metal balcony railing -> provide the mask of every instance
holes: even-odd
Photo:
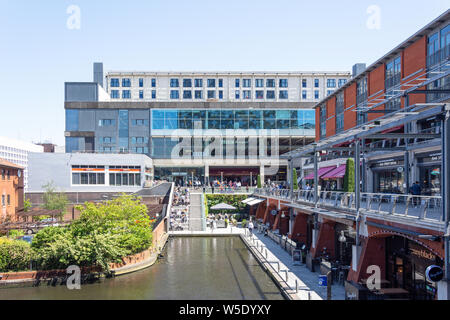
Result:
[[[442,212],[442,197],[438,196],[421,196],[398,194],[372,193],[361,193],[360,208],[369,213],[402,217],[416,218],[422,220],[443,221]],[[355,193],[332,191],[321,191],[318,200],[318,206],[342,209],[346,209],[353,213],[356,208],[355,203]],[[279,190],[266,188],[267,189],[257,189],[255,193],[257,194],[279,198],[285,200],[307,204],[314,206],[314,190],[301,190],[292,192],[286,189]]]
[[[429,68],[434,66],[450,58],[450,45],[448,45],[443,48],[430,55],[427,56],[427,67]]]
[[[395,86],[400,84],[401,77],[401,73],[397,73],[392,76],[385,79],[385,88],[387,89]]]

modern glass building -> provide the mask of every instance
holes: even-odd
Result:
[[[312,108],[319,96],[323,97],[333,83],[343,85],[349,77],[350,73],[187,73],[111,72],[106,75],[105,89],[100,81],[89,83],[66,83],[66,152],[130,153],[145,154],[153,159],[155,178],[184,183],[194,180],[207,182],[213,179],[226,180],[239,180],[245,185],[254,185],[258,174],[272,181],[286,181],[287,165],[279,156],[313,141],[315,137],[315,113]],[[97,67],[102,64],[94,64],[94,74]]]

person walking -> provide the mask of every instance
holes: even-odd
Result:
[[[410,193],[414,196],[420,196],[421,194],[422,189],[418,181],[417,181],[411,186],[410,191]],[[420,197],[413,197],[413,204],[416,208],[420,203]]]
[[[248,227],[250,234],[253,234],[253,230],[254,226],[252,221],[251,219],[248,225]]]

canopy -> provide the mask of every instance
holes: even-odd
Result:
[[[236,208],[232,206],[225,203],[222,203],[218,204],[210,208],[210,210],[235,210]]]
[[[255,199],[251,201],[246,203],[249,204],[247,205],[252,206],[258,204],[266,200],[264,199]]]
[[[327,167],[319,168],[318,171],[318,176],[319,178],[337,167],[333,166],[329,166],[331,167]],[[304,180],[313,180],[314,178],[314,172],[304,178]]]
[[[256,198],[250,197],[240,202],[245,203],[246,203],[246,204],[251,201],[256,200]]]
[[[345,174],[346,168],[346,164],[344,164],[330,171],[324,175],[323,174],[322,179],[332,179],[343,178]]]

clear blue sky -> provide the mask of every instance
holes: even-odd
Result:
[[[355,62],[372,63],[422,27],[448,9],[449,0],[339,0],[228,0],[224,1],[206,0],[130,0],[126,1],[48,0],[44,1],[0,0],[0,135],[29,141],[50,140],[59,145],[64,144],[64,81],[92,81],[92,62],[103,61],[105,70],[176,70],[185,71],[232,70],[349,71]],[[81,10],[81,29],[71,30],[65,26],[70,15],[66,12],[69,5],[77,5]],[[366,25],[369,15],[366,8],[376,4],[381,10],[380,29],[369,29]]]

